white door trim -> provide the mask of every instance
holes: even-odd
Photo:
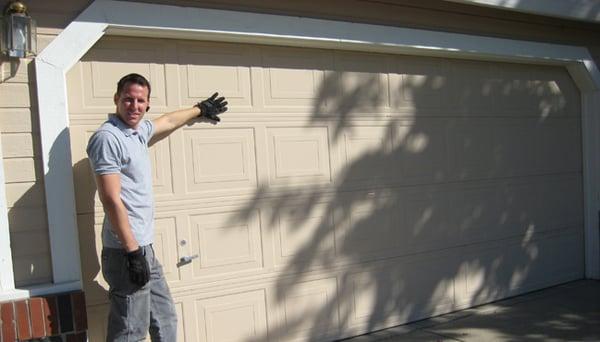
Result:
[[[221,41],[326,48],[499,61],[560,65],[568,69],[582,93],[582,114],[584,161],[586,276],[590,278],[600,278],[600,239],[598,231],[598,201],[599,149],[596,134],[598,130],[600,107],[600,73],[586,48],[579,47],[385,26],[278,15],[272,15],[109,0],[96,0],[36,57],[36,71],[45,190],[47,203],[54,277],[54,283],[80,281],[81,277],[69,135],[69,122],[65,74],[104,34]]]

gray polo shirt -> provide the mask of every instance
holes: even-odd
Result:
[[[128,212],[129,222],[135,238],[140,246],[144,246],[153,242],[154,228],[154,207],[153,203],[151,165],[148,150],[148,143],[154,132],[154,127],[152,122],[148,120],[142,120],[136,129],[131,128],[120,120],[116,115],[111,115],[109,119],[93,134],[88,143],[87,152],[92,169],[97,175],[120,174],[121,188],[121,198]],[[106,214],[103,223],[102,238],[103,246],[110,248],[122,248],[121,243],[113,229],[109,219]]]

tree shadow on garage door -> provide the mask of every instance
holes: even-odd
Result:
[[[273,159],[269,185],[259,188],[247,207],[231,221],[245,220],[260,210],[262,229],[272,237],[276,278],[267,291],[267,305],[272,316],[267,335],[250,337],[248,341],[285,340],[301,337],[314,341],[351,336],[464,308],[583,277],[582,195],[579,94],[565,70],[549,67],[367,54],[335,53],[336,71],[324,73],[309,122],[294,132],[303,139],[272,136]],[[306,167],[307,173],[289,171],[293,166]]]

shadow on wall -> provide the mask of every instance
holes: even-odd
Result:
[[[21,64],[21,60],[13,58],[9,59],[3,55],[0,55],[0,83],[4,82],[16,76],[19,68]]]
[[[6,179],[6,185],[9,228],[15,286],[19,288],[52,282],[52,263],[49,257],[50,253],[49,237],[47,221],[47,214],[45,206],[43,176],[43,166],[40,158],[15,158],[8,159],[5,154],[4,164]],[[39,155],[39,137],[34,133],[32,137],[32,150],[28,153],[27,146],[20,146],[19,154],[28,154]],[[39,129],[37,123],[36,111],[32,108],[29,120],[22,120],[25,122],[30,121],[32,125],[31,130],[36,133]],[[19,166],[19,162],[27,162],[33,160],[34,175],[29,172],[31,165],[20,163],[26,167]],[[33,89],[29,97],[35,96]],[[15,110],[15,115],[19,114]]]
[[[305,129],[330,129],[329,148],[341,151],[343,169],[332,170],[333,178],[313,185],[310,178],[278,188],[263,185],[240,214],[231,218],[231,222],[245,222],[259,209],[267,220],[261,223],[276,239],[276,262],[281,271],[274,284],[275,292],[272,304],[284,312],[281,324],[269,328],[268,338],[287,340],[298,334],[308,335],[308,340],[325,340],[354,331],[370,331],[489,301],[582,277],[582,203],[579,113],[577,92],[565,71],[518,65],[506,65],[506,69],[480,62],[449,62],[423,58],[418,61],[399,56],[395,73],[380,75],[357,65],[324,75],[311,117]],[[260,336],[247,341],[264,341],[268,336]]]
[[[42,205],[44,201],[44,191],[43,178],[39,174],[43,168],[40,159],[36,159],[36,182],[32,185],[23,183],[24,192],[15,203],[10,206],[8,214],[11,230],[11,242],[16,286],[31,286],[37,284],[47,284],[52,282],[52,266],[51,262],[46,210]],[[106,290],[98,284],[97,279],[100,273],[100,268],[95,250],[102,247],[96,245],[94,230],[94,218],[93,209],[94,205],[95,183],[87,187],[78,187],[76,193],[78,214],[77,219],[81,260],[86,264],[82,267],[83,283],[86,287],[85,292],[94,294],[98,297],[106,298],[107,294]],[[85,179],[89,179],[90,169],[87,159],[82,159],[73,166],[74,177],[82,185],[81,176],[86,174]],[[54,163],[58,162],[53,147],[50,152],[48,173],[44,178],[53,179]],[[68,130],[63,130],[58,136],[56,145],[62,145],[65,139],[69,139]]]
[[[87,298],[88,306],[96,304],[98,301],[105,302],[108,297],[108,292],[99,282],[102,276],[99,257],[102,246],[101,241],[96,239],[100,236],[95,232],[96,223],[95,210],[94,212],[96,187],[90,165],[88,159],[84,158],[76,162],[73,166],[73,171],[74,183],[79,185],[76,191],[77,223],[78,225],[79,243],[82,269],[82,282]],[[99,218],[100,225],[103,220]]]

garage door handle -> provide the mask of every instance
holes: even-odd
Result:
[[[184,256],[180,258],[178,264],[177,262],[177,267],[180,267],[187,264],[191,263],[193,260],[194,259],[198,258],[200,256],[197,254],[190,256]]]

